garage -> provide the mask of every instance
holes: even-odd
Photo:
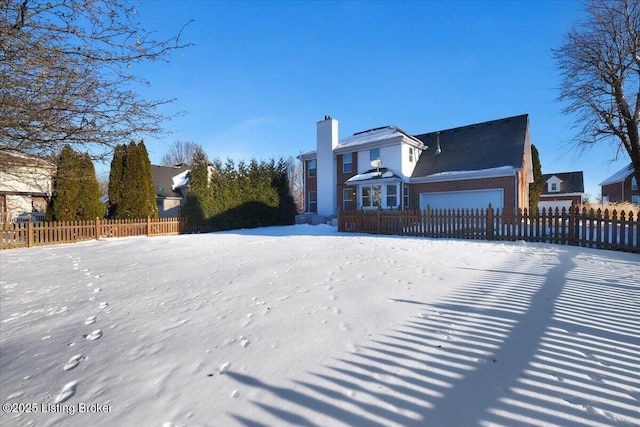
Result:
[[[482,190],[459,191],[447,192],[425,193],[420,193],[420,209],[426,209],[428,205],[432,209],[486,209],[490,203],[493,208],[502,209],[504,204],[504,189],[484,189]]]

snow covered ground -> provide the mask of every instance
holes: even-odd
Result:
[[[542,244],[480,242],[340,234],[333,227],[300,225],[197,235],[125,238],[0,252],[0,425],[5,426],[469,426],[579,426],[640,425],[640,255]]]

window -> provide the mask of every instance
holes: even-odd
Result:
[[[352,153],[347,153],[343,154],[343,173],[352,173],[353,171]]]
[[[636,177],[634,176],[631,181],[631,189],[634,190],[638,190],[638,185]]]
[[[636,195],[633,195],[631,199],[631,202],[636,205],[639,206],[640,206],[640,196]]]
[[[353,197],[354,193],[352,188],[345,188],[347,189],[343,189],[343,210],[351,210],[355,209],[354,199]]]
[[[379,185],[375,185],[371,186],[362,186],[362,208],[380,207],[382,199],[382,187]]]
[[[316,177],[317,173],[317,160],[315,159],[313,159],[308,161],[308,176],[311,177]]]
[[[551,186],[550,191],[558,191],[557,188],[557,183],[551,183]]]
[[[380,148],[370,149],[370,161],[374,161],[375,160],[380,159]]]
[[[410,202],[409,195],[409,185],[405,184],[404,185],[403,191],[404,190],[403,194],[404,204],[403,203],[404,208],[409,208],[409,200]]]
[[[309,212],[313,212],[316,213],[317,211],[317,196],[316,191],[309,191],[308,194],[308,208]]]
[[[413,147],[409,147],[409,162],[412,163],[414,162],[414,149]]]
[[[386,188],[386,207],[390,208],[393,207],[397,207],[398,205],[398,186],[394,184],[395,185],[387,185]]]

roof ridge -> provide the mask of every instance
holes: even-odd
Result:
[[[417,135],[423,136],[427,136],[432,135],[438,133],[449,132],[463,129],[467,128],[471,128],[481,126],[487,126],[492,125],[499,122],[507,122],[512,120],[521,118],[528,117],[528,113],[523,114],[491,120],[483,122],[470,124],[442,130],[433,131],[425,133],[419,134]]]

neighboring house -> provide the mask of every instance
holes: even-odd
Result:
[[[553,210],[557,209],[562,210],[564,207],[567,211],[573,204],[580,204],[584,195],[583,171],[576,171],[574,172],[568,172],[549,174],[543,174],[545,185],[538,204],[538,209]]]
[[[53,187],[53,180],[56,170],[55,165],[37,157],[14,153],[0,153],[0,222],[12,222],[24,219],[42,219],[51,196]]]
[[[528,188],[533,179],[529,133],[528,115],[523,115],[482,123],[418,135],[412,135],[394,126],[388,126],[357,133],[342,139],[338,139],[338,121],[328,116],[317,125],[317,150],[299,155],[304,164],[305,212],[313,212],[325,216],[333,216],[338,209],[403,208],[487,208],[490,203],[495,208],[512,210],[527,207],[529,198]]]
[[[189,167],[183,164],[173,166],[151,165],[151,169],[154,186],[156,190],[156,197],[159,217],[179,217],[188,191],[188,175],[190,171]]]
[[[603,202],[617,203],[624,202],[629,202],[640,206],[640,193],[637,180],[634,175],[634,171],[633,166],[630,164],[600,183]]]

